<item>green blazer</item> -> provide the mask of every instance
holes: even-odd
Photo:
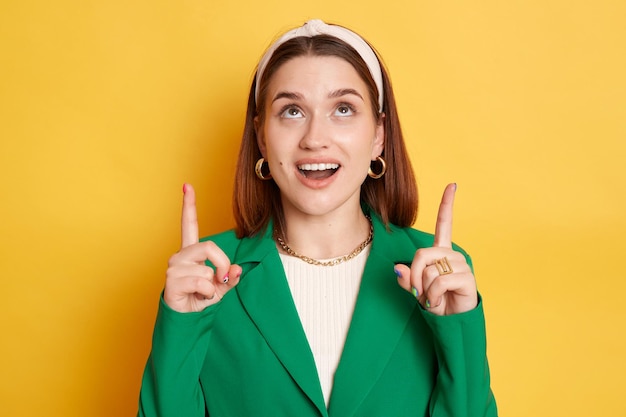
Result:
[[[243,271],[240,283],[225,295],[221,302],[196,313],[179,313],[172,310],[161,300],[154,331],[152,351],[145,370],[139,401],[139,416],[232,417],[238,416],[349,417],[426,416],[497,416],[494,397],[491,393],[482,302],[473,311],[453,316],[436,316],[423,309],[410,294],[398,286],[394,268],[395,263],[410,264],[417,249],[432,246],[434,236],[412,229],[385,225],[373,215],[374,236],[344,348],[335,376],[328,409],[325,405],[313,357],[295,307],[272,235],[271,227],[259,237],[237,239],[232,231],[210,237]]]

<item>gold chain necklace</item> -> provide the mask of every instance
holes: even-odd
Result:
[[[366,216],[370,224],[370,231],[368,237],[350,253],[346,255],[326,261],[320,261],[298,253],[289,247],[280,236],[276,236],[277,241],[285,252],[290,255],[298,258],[312,265],[323,266],[333,266],[349,260],[355,257],[365,249],[372,240],[373,236],[373,225],[370,217]]]

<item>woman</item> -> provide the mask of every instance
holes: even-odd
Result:
[[[443,195],[434,236],[411,229],[417,210],[416,186],[403,141],[390,82],[375,52],[362,38],[347,29],[313,20],[276,40],[260,61],[250,92],[245,128],[237,167],[234,200],[237,229],[199,241],[194,189],[188,185],[183,186],[182,249],[171,258],[155,327],[152,352],[144,375],[139,407],[139,416],[489,416],[498,414],[489,384],[483,312],[468,256],[451,243],[452,207],[456,184],[449,185]]]

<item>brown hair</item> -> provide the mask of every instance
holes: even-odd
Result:
[[[264,111],[268,85],[271,78],[281,65],[294,58],[301,56],[335,56],[343,59],[352,65],[368,87],[373,112],[376,118],[382,117],[378,111],[378,93],[376,85],[366,64],[356,51],[346,43],[330,35],[319,35],[311,37],[296,37],[279,46],[270,59],[259,83],[258,103],[255,103],[255,90],[257,80],[253,81],[249,94],[246,118],[236,171],[233,198],[233,207],[236,224],[237,237],[249,237],[265,230],[270,220],[274,221],[275,228],[281,233],[285,230],[284,218],[279,189],[273,180],[263,181],[255,175],[255,164],[262,156],[258,147],[254,119],[258,115],[259,126],[263,124],[265,116]],[[387,170],[384,176],[377,180],[367,177],[361,188],[361,201],[379,215],[384,223],[391,223],[401,226],[411,226],[416,219],[418,204],[417,188],[414,175],[404,142],[391,84],[387,72],[381,62],[384,95],[383,100],[384,126],[385,138],[382,155],[387,165]]]

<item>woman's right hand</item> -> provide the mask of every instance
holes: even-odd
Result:
[[[186,183],[183,187],[182,230],[182,240],[181,249],[169,259],[166,282],[164,292],[164,300],[171,309],[180,312],[197,312],[220,301],[226,293],[238,283],[242,270],[240,266],[232,264],[226,254],[212,241],[199,242],[199,237],[195,196],[195,192],[192,186]],[[215,270],[205,265],[207,259],[215,266]]]

